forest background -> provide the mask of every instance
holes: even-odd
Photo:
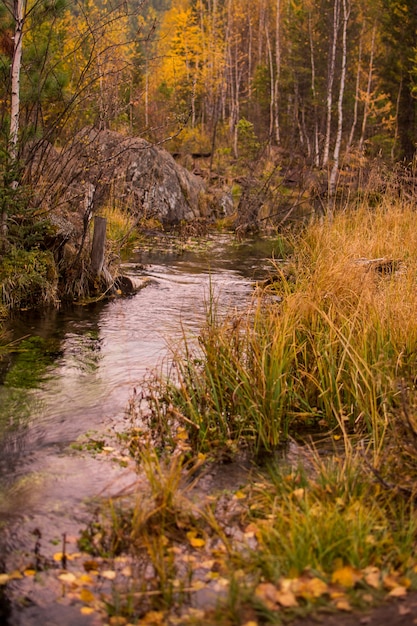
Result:
[[[329,210],[328,198],[335,198],[345,182],[356,191],[370,182],[371,163],[377,162],[377,171],[393,172],[392,163],[400,163],[411,184],[417,132],[417,6],[413,0],[142,0],[129,1],[3,0],[0,4],[0,171],[2,179],[0,195],[3,267],[5,257],[17,248],[38,253],[52,239],[48,213],[57,209],[59,198],[51,192],[52,183],[43,176],[43,159],[51,146],[60,151],[85,127],[114,130],[161,144],[191,169],[196,169],[195,158],[205,158],[204,167],[196,170],[210,182],[231,189],[237,208],[250,214],[250,190],[256,188],[258,195],[274,180],[275,205],[283,200],[284,215],[307,196],[318,198],[314,209]],[[12,265],[20,265],[15,255]]]

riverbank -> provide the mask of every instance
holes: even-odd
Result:
[[[94,450],[102,459],[126,462],[138,474],[129,487],[103,502],[80,536],[58,546],[54,557],[57,569],[19,571],[34,589],[52,578],[55,582],[56,600],[77,607],[81,616],[102,624],[281,624],[323,611],[339,615],[357,615],[387,602],[405,625],[414,619],[413,593],[417,588],[415,485],[417,459],[414,373],[417,339],[416,305],[417,253],[413,207],[386,202],[377,208],[336,215],[331,222],[313,224],[286,242],[291,253],[283,264],[273,263],[269,280],[260,284],[248,306],[225,315],[210,298],[205,316],[193,333],[183,332],[182,347],[176,340],[168,365],[148,374],[129,401],[125,426]],[[5,571],[4,585],[13,585],[13,572]]]

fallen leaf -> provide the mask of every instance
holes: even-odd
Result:
[[[202,537],[198,537],[196,531],[188,531],[186,535],[189,542],[192,547],[199,548],[204,547],[206,543],[204,539]]]
[[[340,598],[340,599],[336,601],[335,606],[338,610],[346,611],[347,612],[352,611],[352,608],[347,599],[348,598]]]
[[[4,573],[5,574],[0,574],[0,585],[4,585],[8,582],[10,578],[8,574]]]
[[[86,560],[83,564],[84,569],[88,572],[94,570],[98,570],[99,568],[99,563],[95,560]]]
[[[94,594],[88,589],[82,589],[80,593],[80,599],[81,601],[86,603],[90,603],[94,602],[95,598]]]
[[[296,488],[292,493],[292,494],[297,500],[301,500],[304,496],[305,491],[304,488]]]
[[[295,596],[293,592],[289,590],[283,591],[277,591],[276,600],[282,607],[289,608],[299,606]]]
[[[260,583],[255,590],[255,596],[263,602],[268,609],[275,610],[278,606],[278,602],[277,597],[278,591],[276,587],[271,583]]]
[[[108,580],[114,580],[116,577],[116,572],[113,570],[105,570],[101,572],[100,571],[100,576]]]
[[[151,611],[148,613],[140,619],[141,624],[148,624],[154,626],[162,624],[166,623],[165,622],[165,613],[161,611]]]
[[[31,577],[35,575],[36,574],[36,570],[32,569],[27,569],[22,573],[27,577]]]
[[[127,620],[125,617],[121,616],[114,616],[110,618],[109,621],[110,626],[124,626],[127,624]]]
[[[94,613],[94,609],[91,607],[82,607],[80,610],[81,614],[86,615],[90,615]]]
[[[203,589],[206,588],[206,584],[204,582],[200,580],[196,580],[196,581],[192,583],[191,587],[193,591],[198,591]]]
[[[245,499],[247,496],[243,491],[239,490],[235,492],[234,497],[234,498],[239,500],[240,499]]]
[[[87,584],[85,585],[94,584],[95,581],[94,580],[89,574],[81,574],[77,580],[77,583],[82,585]]]
[[[362,579],[362,574],[350,566],[344,566],[339,569],[335,570],[332,575],[332,582],[339,584],[344,587],[349,588],[353,588],[358,581]]]
[[[70,584],[75,582],[76,581],[76,577],[73,573],[69,572],[66,572],[59,575],[58,578],[61,582],[68,583]]]
[[[388,595],[391,597],[397,597],[397,598],[406,596],[407,595],[407,591],[406,587],[402,586],[398,586],[390,590]]]
[[[313,598],[318,598],[328,593],[329,589],[327,584],[318,577],[315,577],[311,579],[305,578],[301,578],[296,581],[294,591],[297,596],[300,596],[306,599]]]
[[[380,588],[381,582],[381,574],[379,569],[375,567],[369,567],[364,570],[364,579],[367,584],[372,587],[376,589]]]
[[[127,578],[132,577],[132,570],[131,566],[127,565],[121,570],[121,574]]]
[[[383,583],[385,588],[389,590],[391,590],[399,586],[400,586],[399,583],[398,576],[394,574],[394,575],[387,574],[383,579]]]

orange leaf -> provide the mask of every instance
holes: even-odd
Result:
[[[353,588],[358,581],[362,578],[362,574],[350,566],[345,566],[338,569],[333,572],[332,577],[332,582],[339,584],[344,587]]]
[[[95,599],[95,597],[93,593],[88,589],[82,589],[80,593],[80,598],[82,602],[89,603],[93,602]]]
[[[261,600],[265,605],[269,609],[273,610],[277,608],[278,600],[277,598],[278,592],[277,588],[271,583],[260,583],[257,587],[255,591],[255,596]]]
[[[407,595],[407,590],[405,587],[401,586],[397,586],[390,591],[388,595],[391,597],[403,597]]]

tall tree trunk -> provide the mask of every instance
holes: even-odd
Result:
[[[22,56],[23,30],[24,22],[24,0],[14,0],[13,9],[13,16],[15,25],[14,38],[14,47],[11,68],[11,106],[10,125],[9,148],[9,152],[12,162],[16,162],[18,151],[19,119],[20,109],[20,79]]]
[[[347,30],[350,13],[350,4],[349,0],[342,0],[343,14],[342,43],[342,63],[339,89],[338,106],[337,104],[338,118],[337,130],[333,158],[333,164],[330,176],[329,185],[329,194],[331,198],[334,195],[336,187],[336,183],[339,171],[339,163],[342,139],[343,123],[343,102],[346,80],[347,56]]]
[[[281,0],[276,0],[276,13],[275,36],[275,64],[276,66],[275,70],[274,93],[274,118],[275,140],[278,146],[280,143],[280,138],[279,105],[279,94],[281,70],[281,30],[280,26],[281,18]]]
[[[366,129],[367,121],[369,113],[369,107],[371,95],[373,72],[373,67],[374,53],[376,30],[376,26],[374,25],[372,33],[372,38],[371,51],[369,65],[367,87],[365,98],[364,108],[363,115],[360,140],[359,141],[359,148],[362,152],[364,146]]]
[[[330,53],[327,86],[326,109],[326,129],[322,164],[325,168],[328,164],[330,150],[331,129],[333,96],[333,86],[335,75],[336,55],[338,35],[340,16],[340,0],[334,0],[333,15],[332,44]]]
[[[313,36],[313,30],[312,25],[311,12],[309,11],[308,19],[309,33],[310,54],[311,76],[311,86],[313,102],[314,120],[313,161],[315,166],[319,167],[320,162],[319,145],[318,118],[317,96],[316,85],[316,77],[315,60]]]
[[[365,27],[363,23],[362,27],[359,40],[358,53],[358,62],[356,75],[355,92],[355,96],[353,112],[353,118],[349,136],[348,141],[346,148],[346,153],[349,152],[352,145],[357,124],[358,120],[359,93],[360,87],[360,78],[362,66],[362,44]]]
[[[12,189],[17,189],[18,182],[15,176],[18,156],[20,101],[20,80],[22,57],[23,29],[24,25],[24,0],[14,0],[13,5],[14,33],[14,44],[11,68],[11,97],[10,120],[10,127],[8,149],[11,170],[13,174],[13,179],[11,183]],[[8,227],[7,222],[8,218],[7,205],[4,204],[2,210],[0,221],[0,227],[2,243],[2,248],[6,248]]]

